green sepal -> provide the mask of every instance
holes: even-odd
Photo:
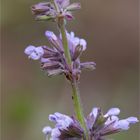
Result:
[[[53,17],[44,15],[40,15],[42,16],[37,16],[36,19],[37,20],[43,21],[44,19],[44,21],[49,20],[53,20]]]

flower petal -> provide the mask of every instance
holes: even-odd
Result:
[[[70,0],[63,0],[61,4],[62,8],[66,8],[70,3]]]
[[[128,121],[124,119],[125,120],[120,120],[115,123],[114,125],[115,129],[117,129],[128,130],[129,128],[129,122]]]
[[[70,11],[79,10],[81,8],[81,4],[79,3],[73,3],[66,8],[69,12]]]
[[[80,46],[84,47],[83,48],[83,51],[87,50],[86,49],[87,43],[85,39],[80,39],[80,43],[79,41]]]
[[[140,121],[135,117],[130,117],[126,119],[130,124],[134,124]]]
[[[118,108],[112,108],[108,110],[108,112],[103,116],[105,117],[118,115],[120,113],[120,109]]]
[[[42,132],[47,135],[51,133],[52,132],[52,128],[49,126],[47,126],[43,128]]]
[[[25,48],[24,53],[28,55],[29,55],[34,51],[36,47],[31,45],[29,45],[29,46]]]
[[[57,119],[57,117],[55,115],[51,114],[49,116],[49,120],[56,123]]]
[[[46,37],[50,40],[52,39],[56,41],[57,39],[56,35],[52,32],[50,31],[46,31],[45,33]]]
[[[44,51],[42,47],[36,47],[35,50],[36,53],[41,56],[44,54]]]
[[[118,121],[119,121],[119,118],[116,116],[113,116],[109,117],[105,123],[105,125],[108,125],[113,122]]]
[[[95,107],[96,108],[93,108],[91,113],[89,114],[92,115],[94,116],[94,121],[97,117],[99,108]]]
[[[60,135],[61,134],[58,128],[54,128],[52,131],[51,135],[52,139],[53,140],[60,140],[58,138]]]
[[[32,52],[29,56],[30,59],[36,60],[40,59],[40,56],[38,55],[34,52]]]

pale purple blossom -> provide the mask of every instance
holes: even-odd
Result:
[[[44,52],[43,48],[41,47],[37,47],[30,45],[25,49],[24,53],[27,55],[28,55],[28,57],[34,60],[38,60],[39,59],[43,56]]]
[[[80,38],[75,36],[74,32],[73,32],[68,33],[67,31],[67,37],[69,41],[70,42],[71,42],[74,48],[73,48],[74,50],[76,46],[82,46],[82,50],[85,51],[86,49],[87,44],[86,40],[81,38],[80,40]]]
[[[114,123],[113,128],[113,129],[120,130],[128,130],[129,128],[130,123],[125,119],[123,120],[119,120]]]
[[[53,128],[52,128],[49,126],[44,127],[42,131],[46,136],[46,137],[50,137],[51,140],[62,140],[74,138],[82,138],[83,136],[83,130],[78,122],[72,117],[70,117],[66,115],[56,112],[56,113],[49,115],[49,120],[55,123],[55,127]]]
[[[57,41],[57,36],[51,31],[46,31],[45,34],[49,40],[52,40]]]
[[[135,123],[139,122],[137,118],[135,117],[131,117],[121,120],[116,121],[114,125],[114,128],[122,130],[128,130],[129,129],[131,124],[135,124]]]
[[[94,140],[97,140],[104,139],[104,136],[111,134],[113,134],[124,130],[128,130],[129,129],[131,124],[134,124],[138,122],[138,119],[135,117],[131,117],[124,119],[120,120],[118,116],[120,112],[120,109],[118,108],[113,108],[109,109],[105,115],[103,113],[100,108],[93,108],[92,112],[91,112],[87,118],[87,125],[89,129],[91,137],[93,137]]]
[[[109,110],[108,111],[104,116],[105,117],[107,117],[115,115],[119,115],[120,111],[120,109],[118,108],[112,108]]]
[[[135,117],[128,117],[126,120],[131,124],[136,124],[134,123],[139,122],[139,120]]]
[[[49,126],[47,126],[43,128],[42,132],[47,135],[51,133],[52,132],[52,128]]]

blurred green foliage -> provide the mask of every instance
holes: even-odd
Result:
[[[10,122],[17,123],[24,123],[22,124],[26,123],[27,120],[30,119],[32,114],[33,114],[33,110],[34,110],[31,103],[32,98],[28,96],[25,94],[23,93],[26,93],[22,91],[22,94],[17,94],[12,97],[13,98],[9,100],[11,101],[8,101],[7,107],[8,115],[8,119]],[[20,90],[18,93],[21,92]]]

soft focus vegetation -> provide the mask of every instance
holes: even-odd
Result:
[[[38,22],[34,21],[30,11],[30,6],[40,0],[2,0],[1,3],[1,28],[2,34],[1,38],[2,48],[2,93],[1,102],[2,108],[2,136],[3,140],[45,140],[45,138],[41,131],[44,125],[50,124],[48,120],[48,115],[57,111],[60,112],[71,115],[74,113],[71,98],[71,92],[68,82],[66,84],[63,76],[59,77],[49,78],[40,69],[38,63],[29,60],[23,53],[25,47],[30,44],[37,45],[49,44],[44,34],[45,30],[54,30],[54,26],[52,23]],[[86,39],[88,43],[88,48],[82,58],[83,61],[89,60],[97,62],[97,69],[92,72],[83,72],[81,79],[80,86],[84,109],[85,114],[87,114],[91,111],[92,107],[99,106],[106,112],[108,108],[115,107],[119,107],[121,110],[121,117],[125,118],[128,116],[139,116],[139,112],[138,108],[139,102],[139,95],[138,91],[139,87],[138,78],[139,71],[138,64],[138,8],[138,1],[136,0],[89,0],[82,0],[82,11],[75,13],[76,19],[68,24],[69,31],[73,28],[77,35]],[[113,139],[118,140],[138,140],[138,124],[133,126],[129,131],[114,135]]]

